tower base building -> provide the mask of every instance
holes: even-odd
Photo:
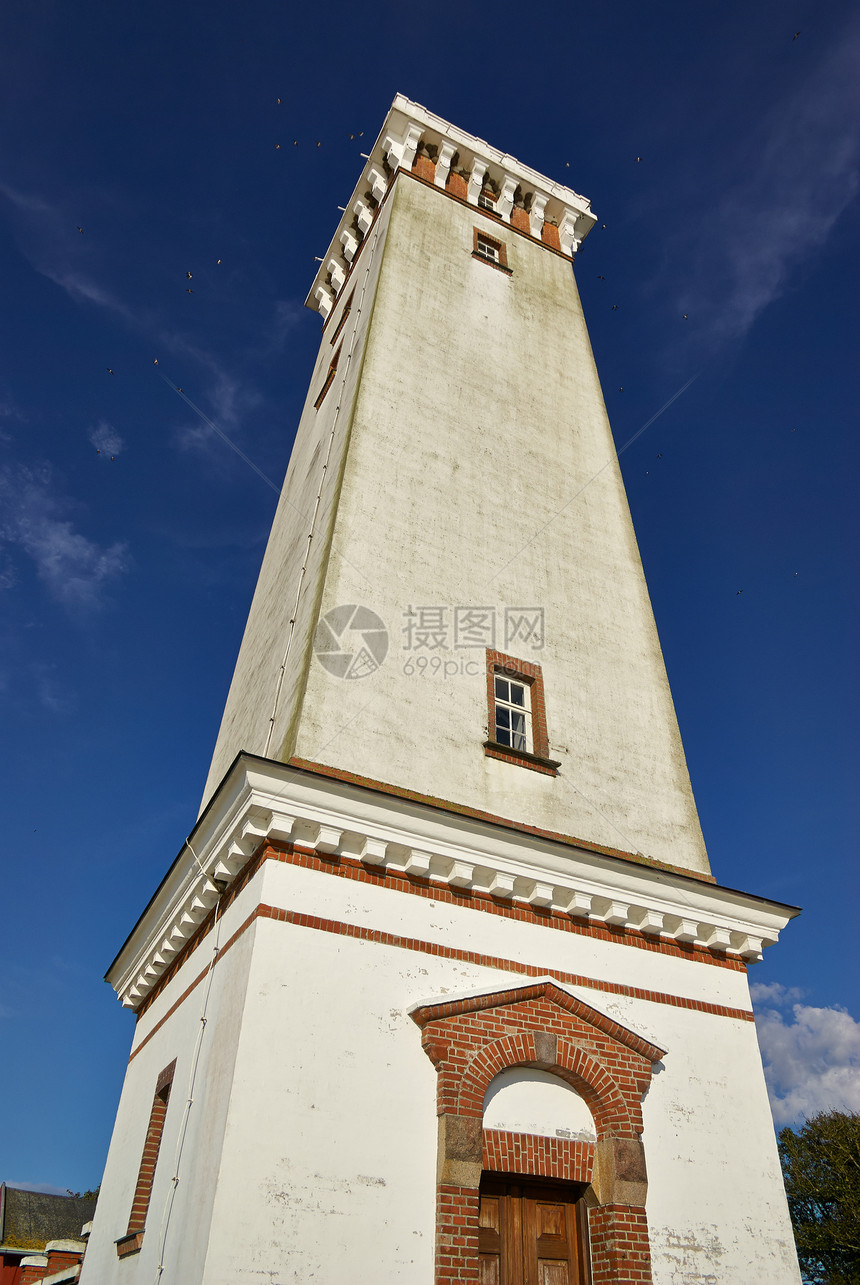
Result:
[[[797,910],[717,884],[709,868],[641,565],[571,265],[595,219],[586,200],[398,95],[388,115],[308,297],[324,319],[321,343],[195,827],[107,974],[138,1022],[83,1274],[82,1285],[241,1285],[246,1282],[444,1285],[707,1285],[800,1282],[749,996],[747,971]]]

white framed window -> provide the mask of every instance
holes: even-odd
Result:
[[[489,264],[507,275],[511,275],[511,270],[507,264],[507,251],[505,242],[490,235],[481,228],[476,227],[472,230],[474,234],[472,256],[477,259]]]
[[[478,233],[475,242],[475,248],[477,253],[490,260],[495,263],[499,263],[499,243],[488,237]]]
[[[495,674],[494,679],[494,739],[497,744],[528,753],[533,753],[532,719],[529,684]]]

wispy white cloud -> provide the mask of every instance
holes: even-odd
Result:
[[[37,195],[0,183],[0,197],[5,197],[17,213],[16,228],[20,247],[34,269],[65,291],[74,302],[100,308],[119,318],[132,330],[145,336],[158,353],[193,359],[213,374],[218,372],[218,360],[188,337],[166,323],[163,314],[148,306],[131,307],[99,279],[99,262],[89,240],[81,236],[63,209]]]
[[[21,191],[6,183],[0,183],[0,194],[18,209],[27,214],[51,214],[54,208],[43,199],[35,194]]]
[[[234,450],[239,450],[233,440],[244,418],[261,403],[262,397],[253,386],[241,382],[222,371],[218,371],[217,377],[204,397],[212,420],[217,424],[221,435],[203,421],[187,422],[179,427],[174,434],[175,445],[181,450],[197,454],[215,467],[233,467],[234,461],[225,446],[224,437],[233,444]]]
[[[838,43],[799,84],[791,97],[776,104],[766,119],[751,134],[735,161],[741,175],[681,237],[693,264],[683,310],[708,327],[711,339],[733,339],[745,334],[762,310],[784,292],[801,262],[822,245],[860,188],[860,133],[855,125],[860,111],[860,77],[856,74],[860,49],[860,24],[855,19]]]
[[[128,568],[127,547],[121,542],[103,548],[79,531],[66,515],[70,504],[56,493],[48,468],[36,470],[20,465],[4,467],[0,472],[0,539],[24,552],[32,561],[50,596],[69,609],[93,609],[100,604],[109,585]]]
[[[750,995],[754,1004],[763,1004],[767,1002],[778,1005],[801,1000],[805,997],[806,991],[795,987],[788,988],[777,982],[772,983],[750,983]]]
[[[68,1189],[58,1187],[52,1184],[33,1182],[7,1180],[7,1186],[15,1189],[35,1192],[39,1193],[66,1196],[68,1193]]]
[[[63,289],[74,302],[106,311],[123,322],[128,329],[145,338],[151,355],[146,360],[158,359],[158,372],[173,388],[189,381],[189,361],[205,372],[204,387],[192,376],[197,388],[195,393],[223,434],[241,454],[233,439],[239,434],[244,420],[264,399],[254,384],[230,374],[217,357],[170,324],[164,311],[145,305],[130,306],[98,278],[103,274],[96,249],[80,233],[64,210],[35,194],[0,184],[0,196],[5,196],[18,215],[17,232],[21,247],[34,269]],[[217,433],[202,424],[184,424],[175,430],[174,443],[181,451],[190,452],[220,472],[234,465]],[[270,345],[281,347],[303,313],[300,305],[290,301],[276,302],[274,322],[265,333]],[[90,432],[90,440],[103,454],[116,456],[121,439],[111,425],[99,425]]]
[[[107,458],[118,456],[123,450],[125,445],[124,441],[115,428],[106,421],[100,421],[99,423],[91,427],[88,434],[89,439],[92,444],[101,455]]]
[[[77,707],[77,697],[58,676],[55,666],[33,665],[30,669],[31,688],[35,693],[39,704],[50,713],[59,714],[68,714]]]
[[[0,419],[5,419],[24,420],[25,416],[18,406],[9,398],[0,397]]]
[[[257,407],[262,399],[256,389],[219,370],[214,384],[209,393],[209,397],[214,417],[220,424],[235,427],[245,415]]]
[[[756,1014],[756,1026],[763,1059],[772,1113],[777,1126],[788,1125],[826,1110],[860,1110],[860,1024],[842,1007],[816,1007],[794,1002],[790,1021],[776,1008],[762,1008]],[[775,984],[758,986],[759,991],[782,992],[765,997],[778,1004],[782,1003],[792,991]]]
[[[268,352],[280,352],[290,337],[298,328],[302,322],[305,309],[302,303],[295,300],[277,300],[275,304],[275,312],[273,324],[271,328]]]
[[[11,589],[18,581],[18,575],[17,570],[12,559],[7,551],[2,551],[0,554],[0,590]]]

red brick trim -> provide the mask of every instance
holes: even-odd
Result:
[[[377,216],[389,194],[393,190],[396,178],[400,175],[405,175],[448,198],[477,211],[481,214],[496,222],[500,221],[500,216],[488,210],[483,209],[451,189],[447,184],[444,189],[415,172],[399,167],[392,175],[387,188],[380,201],[373,211],[373,220],[368,231],[360,242],[352,260],[347,266],[346,279],[342,291],[349,280],[364,247],[368,240]],[[573,265],[575,259],[537,237],[512,221],[502,226],[511,227],[515,233],[548,252],[564,259]],[[334,313],[334,308],[323,322],[323,334]],[[457,176],[453,176],[458,184],[463,181]],[[451,183],[453,175],[449,174],[447,183]]]
[[[330,363],[325,381],[319,394],[314,404],[314,409],[319,409],[330,387],[334,380],[339,360],[342,345],[336,350]]]
[[[595,1146],[589,1142],[484,1128],[482,1139],[482,1162],[484,1170],[515,1175],[538,1176],[563,1181],[591,1183],[593,1173]]]
[[[510,276],[514,274],[507,264],[507,251],[505,243],[490,235],[483,228],[473,227],[473,246],[472,257]],[[494,246],[498,254],[498,259],[492,259],[480,251],[479,244],[480,239]]]
[[[324,873],[368,883],[384,882],[402,892],[452,904],[466,905],[475,910],[559,930],[682,958],[711,966],[746,972],[746,964],[738,958],[713,954],[706,946],[675,942],[645,934],[636,928],[580,922],[561,911],[529,907],[520,902],[507,903],[479,890],[452,889],[428,879],[410,876],[400,871],[367,869],[358,858],[318,856],[313,850],[299,845],[280,847],[262,843],[223,895],[216,909],[221,916],[257,871],[264,860],[271,859],[298,865]],[[216,908],[213,908],[158,979],[136,1010],[137,1018],[141,1017],[208,934],[215,922]]]
[[[489,739],[495,746],[495,694],[494,681],[496,676],[519,680],[530,688],[533,751],[524,757],[533,757],[549,765],[549,747],[542,671],[540,665],[515,658],[495,650],[487,649],[486,662]],[[512,757],[512,762],[517,760],[518,752],[507,747],[498,746],[502,753]]]
[[[555,777],[559,774],[557,770],[560,765],[560,761],[546,759],[493,742],[489,740],[483,743],[486,757],[494,758],[503,761],[512,763],[537,772]]]
[[[445,946],[412,938],[407,938],[339,921],[324,919],[260,903],[218,951],[216,963],[258,918],[272,919],[370,942],[509,971],[517,975],[537,977],[549,974],[561,982],[705,1013],[735,1020],[754,1021],[753,1012],[593,978],[585,975],[566,973],[547,967]],[[208,965],[183,992],[130,1055],[130,1063],[208,974]],[[155,987],[145,1001],[147,1008],[155,997]],[[290,860],[288,856],[272,855],[272,859]],[[145,1010],[143,1004],[137,1014],[139,1019]]]
[[[196,929],[160,976],[136,1011],[136,1015],[139,1019],[205,939],[214,926],[217,915],[222,916],[253,876],[266,858],[266,850],[262,840],[257,849],[229,886],[222,894],[218,903],[203,919]]]
[[[590,1210],[589,1219],[592,1262],[592,1285],[615,1285],[619,1282],[651,1282],[651,1263],[646,1212],[644,1208],[617,1204],[606,1204]]]
[[[707,946],[675,942],[645,934],[633,927],[602,926],[573,919],[564,912],[530,907],[520,902],[507,903],[479,890],[452,889],[428,879],[410,876],[400,871],[367,869],[358,858],[318,856],[313,850],[300,845],[282,847],[262,844],[222,896],[217,912],[221,916],[256,872],[264,860],[271,859],[298,865],[324,873],[368,883],[384,882],[402,892],[452,904],[466,905],[475,910],[645,950],[664,954],[734,971],[746,971],[746,964],[738,958],[713,954]],[[215,920],[217,909],[213,908],[155,983],[136,1011],[137,1017],[141,1017],[208,934]]]
[[[416,802],[450,813],[488,822],[516,832],[532,835],[650,868],[664,870],[685,879],[716,884],[716,878],[711,874],[689,870],[646,856],[597,844],[572,836],[543,829],[439,798],[386,783],[327,765],[293,756],[288,761],[288,766],[320,776]]]
[[[395,178],[401,174],[407,175],[416,181],[453,200],[474,210],[492,220],[500,222],[500,216],[495,212],[483,208],[447,188],[443,189],[424,179],[420,175],[399,167],[394,176]],[[518,235],[549,252],[565,259],[567,263],[573,263],[574,259],[559,249],[548,243],[512,223],[501,223],[501,226],[509,227]]]
[[[599,1032],[576,1013],[547,1005],[539,995],[509,1007],[505,992],[497,993],[498,1007],[456,1012],[427,1023],[421,1041],[437,1070],[437,1111],[440,1117],[437,1200],[436,1285],[479,1285],[478,1220],[479,1183],[490,1162],[500,1166],[503,1136],[480,1128],[486,1088],[501,1071],[514,1066],[534,1067],[555,1074],[572,1085],[588,1104],[598,1134],[586,1182],[593,1174],[593,1194],[602,1213],[590,1220],[594,1285],[647,1285],[651,1280],[647,1223],[644,1207],[647,1183],[642,1135],[641,1100],[651,1078],[651,1062],[605,1032]],[[526,1145],[508,1144],[506,1159],[520,1173],[525,1165],[533,1178],[559,1176],[549,1172],[565,1159],[552,1145],[558,1140],[527,1138]],[[567,1161],[589,1160],[567,1152]]]
[[[148,1211],[170,1093],[176,1066],[176,1058],[160,1074],[157,1080],[141,1161],[126,1234],[116,1242],[118,1257],[123,1257],[140,1249]]]
[[[543,981],[531,987],[519,987],[422,1006],[411,1013],[412,1019],[423,1029],[428,1023],[441,1021],[467,1014],[514,1005],[537,999],[542,999],[567,1011],[650,1062],[660,1061],[667,1051],[644,1039],[588,1004],[549,982]]]
[[[435,162],[428,156],[424,156],[416,154],[412,167],[412,173],[435,186]]]
[[[545,221],[541,230],[541,240],[547,245],[559,252],[561,252],[559,233],[557,225]]]
[[[117,1257],[121,1259],[130,1256],[139,1252],[142,1247],[143,1239],[143,1232],[138,1232],[118,1238],[115,1243],[116,1247]]]
[[[331,337],[330,344],[334,345],[342,330],[346,322],[351,311],[355,291],[353,290],[350,294],[344,305],[342,313],[334,332]]]

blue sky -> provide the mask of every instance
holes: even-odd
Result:
[[[193,823],[260,560],[318,342],[319,318],[301,305],[361,165],[359,130],[372,140],[396,90],[590,197],[599,219],[575,270],[619,449],[686,383],[694,382],[620,455],[712,865],[719,881],[805,907],[753,976],[777,1122],[858,1099],[856,724],[857,366],[859,20],[848,3],[600,0],[567,9],[475,4],[285,6],[264,1],[70,6],[55,0],[11,0],[0,16],[0,265],[4,304],[0,370],[0,693],[4,834],[0,1009],[4,1103],[0,1179],[83,1190],[100,1179],[134,1022],[100,978]],[[162,374],[205,412],[275,486],[268,485],[169,387]]]

